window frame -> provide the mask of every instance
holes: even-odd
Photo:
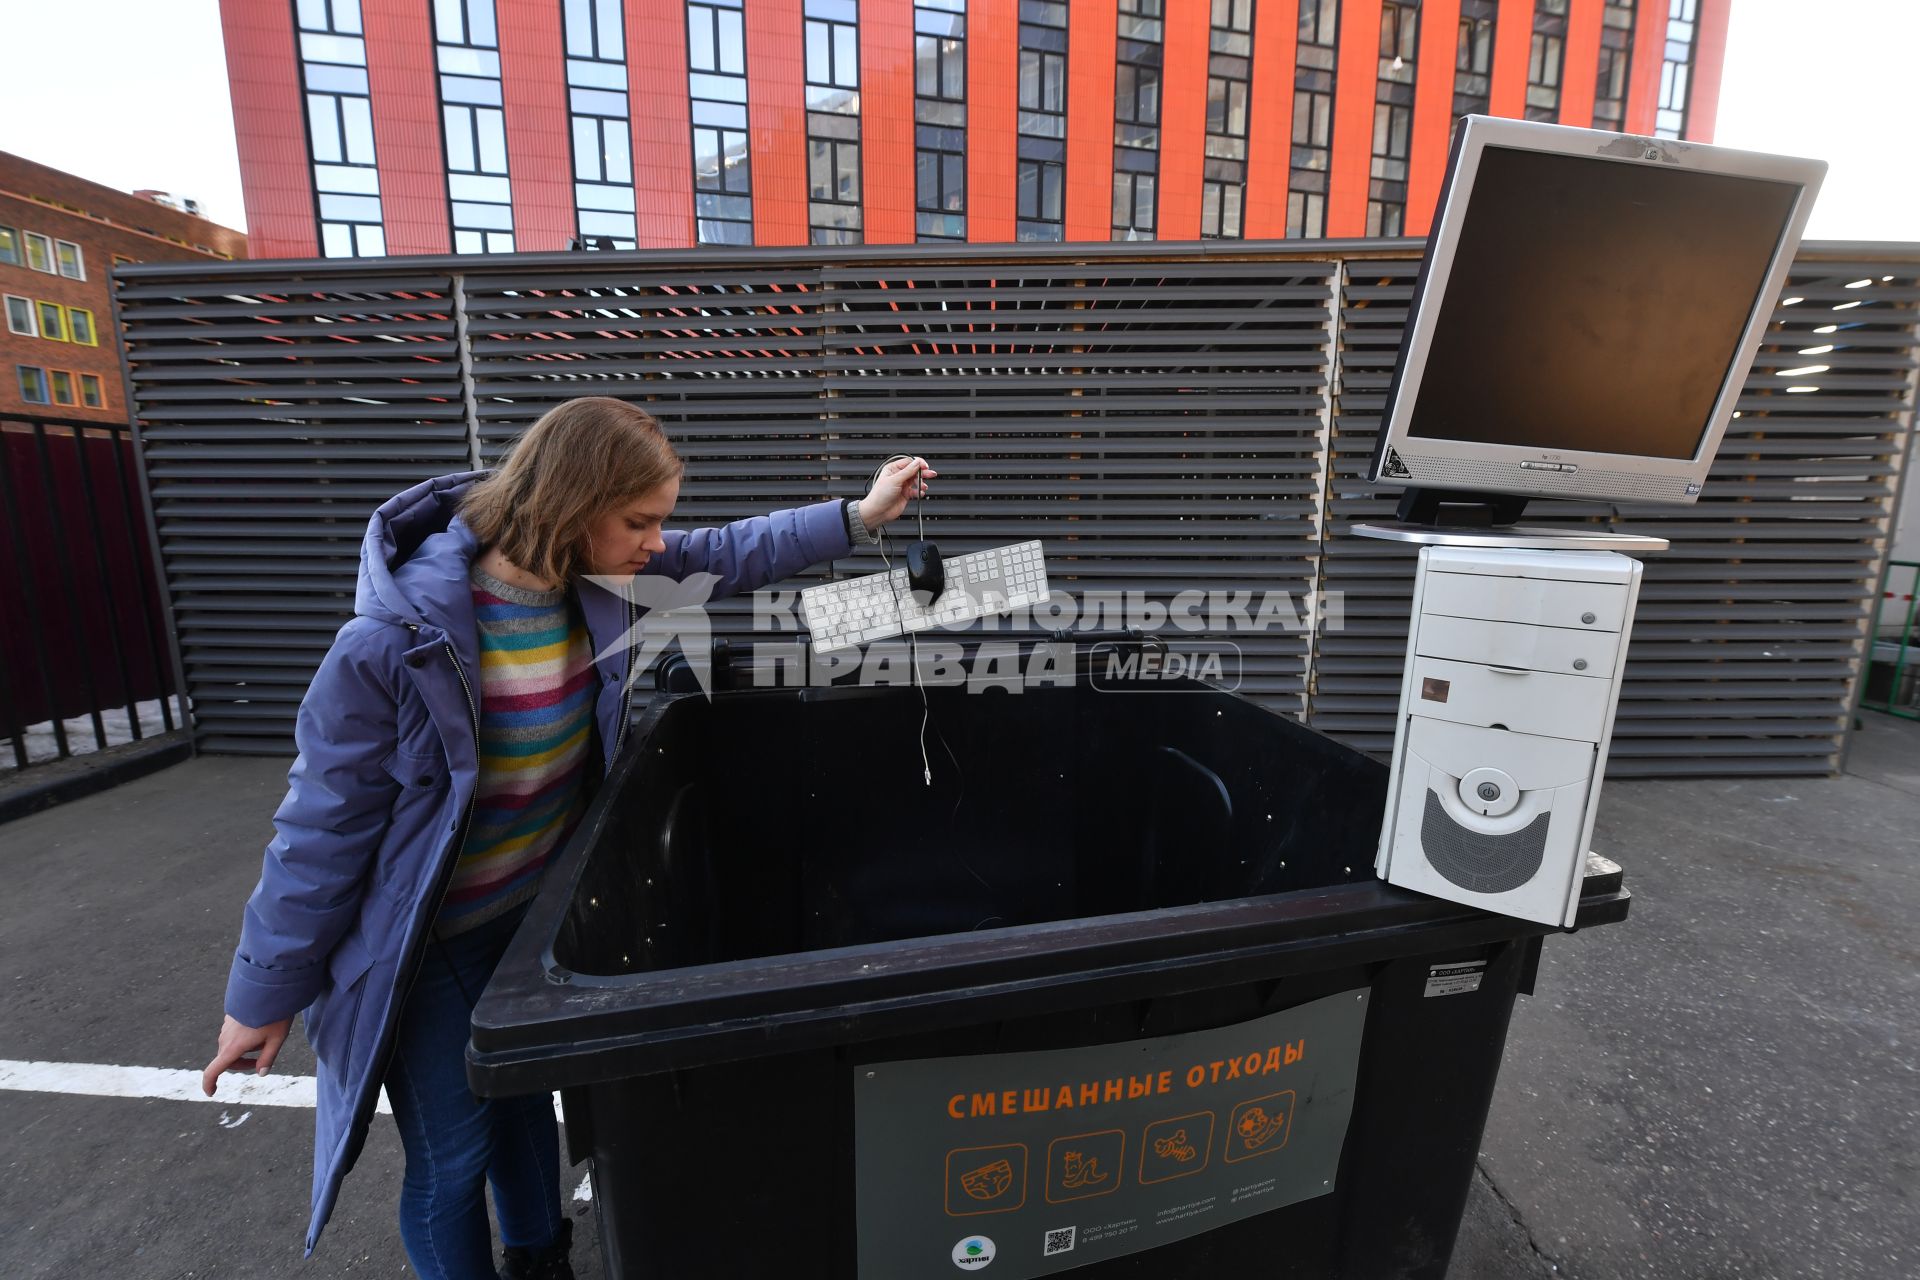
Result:
[[[1529,72],[1527,82],[1528,87],[1559,92],[1565,60],[1565,41],[1563,36],[1550,32],[1536,31],[1531,34],[1529,49]]]
[[[58,303],[35,299],[36,315],[42,338],[65,343],[69,341],[64,308]],[[48,319],[49,313],[53,317],[55,332],[49,332]]]
[[[1019,111],[1064,116],[1067,111],[1067,97],[1070,87],[1067,78],[1067,53],[1032,47],[1022,47],[1019,51],[1016,76],[1016,106]],[[1049,85],[1058,90],[1059,107],[1046,106]],[[1030,104],[1026,99],[1029,86],[1033,91],[1035,102]],[[1031,81],[1026,73],[1030,64],[1034,72]]]
[[[916,212],[946,215],[964,215],[966,186],[965,152],[926,146],[915,146],[915,190]],[[922,182],[920,167],[925,157],[932,157],[934,162],[933,189],[930,194]],[[959,181],[957,190],[950,191],[946,181],[950,160],[959,160]],[[958,197],[958,204],[949,205],[945,202],[950,195]],[[931,194],[932,204],[927,203]]]
[[[1397,56],[1408,64],[1417,64],[1420,11],[1418,5],[1407,0],[1389,0],[1381,6],[1380,45],[1379,58],[1390,63]]]
[[[1287,228],[1286,235],[1290,238],[1325,238],[1326,201],[1325,193],[1298,189],[1291,189],[1288,194]],[[1310,230],[1309,223],[1317,223]]]
[[[101,375],[95,373],[79,372],[77,376],[80,398],[80,407],[95,410],[105,410],[109,408],[104,388],[105,383]],[[90,403],[88,399],[88,389],[90,383],[98,403]]]
[[[52,238],[42,233],[27,230],[23,232],[26,250],[25,257],[25,265],[44,274],[58,275],[57,266],[54,255]],[[34,250],[36,240],[41,248],[41,253],[47,265],[43,266],[34,265]]]
[[[1064,222],[1064,161],[1020,158],[1016,166],[1016,220],[1056,224]],[[1058,213],[1047,214],[1050,193]],[[1032,198],[1032,213],[1026,212],[1023,207],[1029,194]],[[1021,178],[1028,170],[1033,173],[1032,183],[1021,182]]]
[[[1216,137],[1246,139],[1249,135],[1251,108],[1250,81],[1229,76],[1209,75],[1204,104],[1204,133]],[[1219,128],[1215,127],[1215,102],[1220,104]],[[1235,127],[1236,97],[1238,109],[1238,128]],[[1221,92],[1216,96],[1213,88],[1220,85]]]
[[[23,233],[18,227],[0,224],[0,265],[25,266]]]
[[[1115,123],[1160,129],[1163,100],[1161,92],[1164,83],[1163,66],[1133,62],[1119,61],[1116,65]],[[1133,83],[1131,92],[1122,93],[1120,81],[1122,70],[1130,72]],[[1141,111],[1141,102],[1150,98],[1150,110]],[[1151,93],[1145,92],[1149,78],[1151,82]]]
[[[807,139],[807,164],[809,202],[853,206],[861,204],[861,146],[857,140],[810,134]],[[816,182],[815,168],[820,148],[823,148],[830,179],[826,194],[821,194]],[[850,179],[851,194],[843,196],[840,192],[843,181]]]
[[[93,312],[87,308],[68,306],[65,309],[66,330],[69,336],[68,341],[76,345],[95,347],[99,345],[97,328]],[[75,335],[77,331],[74,325],[75,316],[85,316],[88,336],[84,341]]]
[[[16,364],[16,379],[21,400],[24,404],[37,405],[51,405],[47,370],[43,367],[24,364]],[[39,395],[37,399],[28,393],[28,373],[38,377]]]
[[[966,79],[967,37],[915,32],[915,97],[937,102],[962,103],[966,102]],[[920,85],[920,76],[923,66],[919,57],[919,43],[924,40],[932,43],[931,69],[934,92],[928,92]],[[960,89],[956,95],[944,92],[949,63],[957,63]]]
[[[1201,237],[1205,239],[1236,239],[1244,237],[1245,208],[1245,183],[1210,179],[1204,179],[1202,184]],[[1233,210],[1233,227],[1230,231],[1227,226],[1229,205],[1235,203],[1239,206]],[[1210,218],[1208,207],[1209,203],[1213,205]]]
[[[1116,169],[1114,177],[1114,197],[1117,202],[1122,184],[1126,186],[1129,215],[1124,224],[1116,220],[1111,229],[1117,236],[1126,233],[1144,233],[1124,237],[1128,239],[1149,239],[1157,236],[1158,167],[1154,171]],[[1139,219],[1143,210],[1140,187],[1143,181],[1148,185],[1144,210],[1148,225],[1140,225]]]
[[[53,405],[72,408],[79,407],[78,385],[76,376],[72,370],[49,368],[47,372],[48,388],[50,400]],[[65,381],[67,397],[62,399],[58,389],[63,378]]]
[[[73,241],[54,239],[56,273],[65,278],[83,282],[87,279],[85,270],[84,253],[82,246]],[[74,271],[70,273],[61,257],[61,249],[72,249]]]
[[[1294,92],[1294,111],[1292,119],[1292,146],[1319,151],[1330,151],[1333,119],[1334,96],[1332,92],[1314,89],[1296,88]],[[1322,126],[1317,132],[1322,135],[1320,141],[1315,141],[1315,124]],[[1302,110],[1303,97],[1306,109]]]
[[[1324,49],[1336,49],[1338,44],[1340,15],[1339,0],[1303,0],[1299,6],[1297,44]],[[1318,38],[1330,25],[1333,29],[1329,38],[1324,40]]]
[[[1406,162],[1410,159],[1413,107],[1403,104],[1381,101],[1375,104],[1372,141],[1372,159]]]
[[[34,299],[21,295],[6,294],[0,296],[4,298],[7,328],[9,333],[19,336],[38,338],[39,334],[37,306]],[[16,302],[22,304],[25,309],[27,327],[23,329],[15,325],[13,306]]]
[[[859,92],[859,40],[858,23],[804,14],[802,51],[804,84],[810,88]],[[825,79],[816,79],[810,30],[816,26],[823,29],[825,36],[824,54],[826,58]],[[840,78],[842,70],[840,66],[841,40],[839,28],[847,28],[851,42],[852,68],[850,81],[843,83]]]
[[[1475,16],[1462,16],[1459,20],[1459,32],[1457,38],[1455,64],[1456,75],[1490,75],[1495,34],[1495,19]],[[1467,55],[1464,62],[1460,54],[1464,46]],[[1483,29],[1485,34],[1484,42],[1478,37]]]

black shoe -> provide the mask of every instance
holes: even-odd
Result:
[[[572,1221],[563,1218],[558,1235],[549,1245],[542,1249],[509,1246],[505,1248],[498,1280],[576,1280],[570,1261],[572,1234]]]

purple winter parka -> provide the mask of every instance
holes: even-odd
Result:
[[[391,498],[372,515],[364,541],[353,617],[339,631],[299,708],[288,793],[276,812],[259,882],[248,901],[225,996],[225,1012],[254,1028],[306,1011],[306,1033],[317,1060],[315,1158],[305,1255],[311,1255],[345,1177],[363,1146],[396,1035],[398,1018],[423,952],[477,779],[479,648],[468,568],[483,548],[456,513],[459,500],[487,472],[467,472],[426,481]],[[851,550],[841,501],[828,501],[707,529],[662,531],[665,547],[642,571],[677,580],[701,571],[718,576],[714,597],[758,589]],[[629,713],[627,633],[641,610],[615,593],[581,580],[575,589],[597,660],[596,725],[605,768],[610,767]]]

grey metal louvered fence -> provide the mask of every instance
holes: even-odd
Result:
[[[1371,751],[1390,743],[1412,573],[1409,552],[1350,535],[1351,524],[1391,508],[1362,482],[1417,266],[1418,241],[781,249],[121,268],[117,302],[183,682],[203,749],[284,753],[305,684],[351,604],[361,533],[374,505],[419,478],[487,463],[546,408],[576,395],[611,394],[643,405],[662,422],[689,466],[677,519],[697,525],[863,491],[879,461],[899,450],[934,458],[942,476],[926,512],[946,554],[1036,537],[1046,540],[1053,586],[1078,600],[1130,591],[1165,605],[1192,589],[1335,601],[1329,626],[1225,633],[1243,652],[1243,693]],[[1828,772],[1843,744],[1914,412],[1920,248],[1806,246],[1702,501],[1692,509],[1560,507],[1555,520],[1615,520],[1672,538],[1673,551],[1650,559],[1612,758],[1616,774]],[[1777,375],[1824,346],[1819,392],[1791,394]],[[733,600],[711,610],[717,634],[752,635],[751,605]],[[865,551],[807,576],[868,572],[879,564]]]

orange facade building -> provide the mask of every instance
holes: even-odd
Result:
[[[1323,237],[1423,234],[1439,191],[1453,120],[1472,111],[1710,142],[1731,0],[266,0],[221,0],[249,224],[255,256],[301,257],[742,244]]]

